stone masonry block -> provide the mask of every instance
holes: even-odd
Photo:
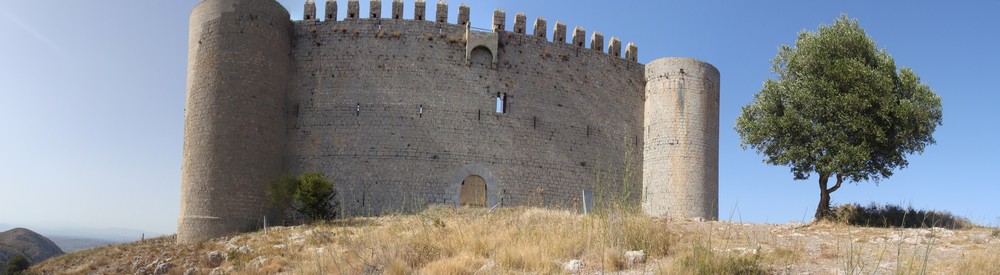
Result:
[[[315,4],[313,0],[308,0],[305,2],[303,18],[305,20],[317,20],[316,15],[316,11],[317,9]]]
[[[545,18],[543,17],[537,17],[534,23],[533,30],[533,35],[537,37],[546,38],[547,36],[547,23]]]
[[[347,13],[346,18],[353,19],[359,18],[360,16],[360,5],[358,0],[348,0],[348,9]]]
[[[630,42],[627,46],[625,56],[626,59],[635,62],[639,61],[637,59],[638,51],[637,47],[634,43]]]
[[[337,11],[337,2],[334,0],[328,0],[326,1],[325,10],[325,17],[327,21],[336,21]]]
[[[618,38],[614,37],[613,36],[610,40],[608,47],[608,54],[609,54],[616,57],[620,57],[621,55],[621,42]]]
[[[435,17],[436,15],[436,22],[443,23],[447,23],[448,17],[448,5],[446,1],[444,0],[439,0],[437,3]]]
[[[525,34],[526,30],[526,17],[524,13],[522,12],[518,12],[515,16],[514,31],[515,33],[524,34]]]
[[[559,21],[557,21],[554,26],[553,41],[554,42],[561,42],[565,43],[566,41],[566,25]]]
[[[426,4],[425,0],[416,0],[414,4],[414,20],[422,21],[425,20],[426,10]]]
[[[458,19],[457,24],[460,25],[464,25],[468,23],[469,23],[470,17],[470,8],[467,4],[463,3],[461,3],[459,7]]]
[[[592,33],[591,42],[591,49],[593,49],[599,51],[603,51],[604,43],[604,36],[599,32],[596,31]]]
[[[502,11],[504,10],[498,8],[494,11],[493,18],[493,28],[492,28],[494,32],[500,32],[505,31],[505,22],[506,18],[505,11]]]
[[[404,5],[402,0],[393,0],[392,5],[392,19],[402,19]]]
[[[574,29],[574,30],[572,38],[572,42],[575,46],[580,47],[584,47],[585,45],[585,40],[586,38],[585,31],[582,27],[578,26]]]
[[[381,4],[381,0],[370,0],[370,18],[375,19],[381,18],[381,9],[382,11]]]

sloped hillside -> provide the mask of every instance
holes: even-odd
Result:
[[[993,274],[1000,269],[1000,230],[993,228],[975,228],[966,230],[869,228],[824,223],[775,225],[726,222],[672,221],[625,213],[583,215],[561,210],[525,208],[509,208],[490,211],[479,209],[432,208],[417,214],[340,220],[317,225],[282,227],[214,239],[195,245],[176,245],[173,236],[85,250],[54,258],[33,267],[32,271],[45,274],[427,274],[545,274],[559,273],[688,274],[694,273],[725,274],[781,273],[842,274],[914,274],[924,272],[935,274]]]
[[[0,268],[5,267],[8,260],[17,255],[24,255],[33,263],[38,263],[46,259],[63,254],[63,252],[57,245],[47,238],[37,233],[25,228],[16,228],[0,233]]]

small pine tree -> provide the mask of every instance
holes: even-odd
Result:
[[[285,176],[268,183],[266,190],[271,205],[284,209],[290,208],[306,217],[311,221],[316,221],[336,218],[337,214],[336,209],[337,204],[333,199],[336,193],[331,181],[327,180],[322,173],[306,173],[296,177]]]
[[[31,263],[29,259],[24,256],[19,254],[13,257],[9,260],[3,273],[5,275],[17,275],[24,274],[26,270],[30,267]]]
[[[298,185],[293,198],[301,205],[295,210],[306,216],[313,221],[331,219],[336,217],[336,212],[334,209],[336,205],[332,200],[336,194],[331,181],[327,180],[322,173],[304,173],[298,179]]]

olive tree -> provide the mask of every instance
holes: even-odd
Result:
[[[908,166],[907,155],[921,152],[935,141],[932,134],[942,122],[941,98],[908,67],[897,68],[894,59],[884,49],[880,49],[855,20],[843,15],[831,25],[821,25],[816,32],[804,31],[799,33],[794,46],[782,45],[771,65],[775,79],[768,78],[751,103],[743,107],[735,126],[744,149],[752,148],[765,157],[764,163],[789,167],[795,180],[805,180],[814,174],[818,175],[820,198],[815,215],[818,220],[827,216],[830,208],[830,194],[839,189],[844,182],[878,181],[893,175],[893,171]],[[832,178],[836,183],[830,188],[828,181]]]

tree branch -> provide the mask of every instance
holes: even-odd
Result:
[[[843,176],[838,173],[836,177],[837,179],[836,185],[826,191],[828,191],[828,193],[836,192],[835,191],[840,188],[843,181]]]

